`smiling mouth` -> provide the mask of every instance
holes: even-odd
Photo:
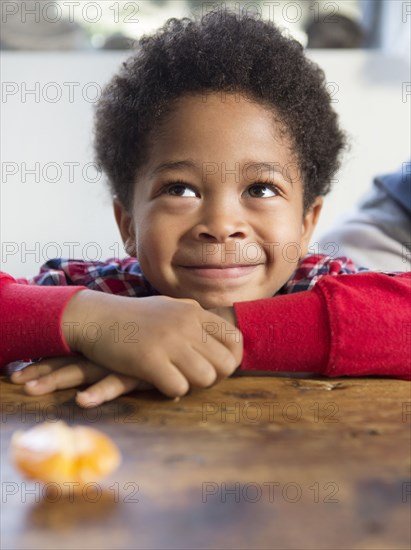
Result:
[[[248,275],[256,270],[260,264],[256,264],[238,265],[227,265],[214,266],[179,266],[195,277],[200,277],[208,279],[216,279],[220,278],[227,279],[236,279]]]

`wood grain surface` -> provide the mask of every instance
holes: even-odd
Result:
[[[75,390],[65,390],[39,398],[26,396],[21,387],[13,385],[4,376],[0,381],[2,421],[1,428],[1,549],[8,549],[255,549],[402,550],[411,547],[410,509],[411,505],[411,384],[405,381],[373,378],[337,379],[244,376],[229,379],[210,389],[196,390],[176,403],[155,391],[134,393],[93,409],[81,410],[73,400]],[[18,429],[26,429],[41,421],[62,419],[71,424],[89,424],[110,435],[122,451],[123,463],[110,479],[91,485],[79,496],[59,494],[58,488],[24,480],[11,464],[8,453],[11,434]]]

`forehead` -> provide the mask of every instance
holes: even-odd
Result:
[[[196,152],[205,160],[216,161],[226,156],[228,160],[233,161],[235,157],[250,157],[258,156],[259,161],[289,161],[293,154],[290,140],[283,124],[275,111],[238,93],[210,93],[188,95],[174,101],[169,113],[154,132],[155,136],[152,145],[151,155],[156,156],[172,155],[178,152],[190,151],[192,155]]]

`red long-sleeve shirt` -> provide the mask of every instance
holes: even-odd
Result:
[[[234,303],[237,324],[244,337],[244,352],[240,370],[313,372],[329,376],[344,376],[378,375],[411,379],[411,273],[382,273],[357,270],[347,258],[331,259],[321,254],[304,259],[292,277],[273,298]],[[14,360],[72,354],[61,333],[61,319],[65,306],[75,293],[85,288],[138,297],[159,294],[143,276],[136,259],[128,258],[122,261],[92,262],[53,260],[44,265],[39,275],[31,280],[15,279],[4,273],[0,273],[0,367]]]

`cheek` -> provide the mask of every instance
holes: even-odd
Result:
[[[276,219],[275,223],[271,224],[271,225],[266,233],[266,238],[264,239],[266,252],[271,261],[278,265],[278,263],[285,261],[288,263],[301,254],[301,228],[299,224],[295,223],[291,224],[289,219],[282,220]]]
[[[295,221],[295,217],[287,216],[277,216],[268,223],[265,224],[265,232],[270,236],[271,240],[283,243],[293,241],[298,243],[301,238],[301,224]]]
[[[151,264],[171,257],[175,250],[179,236],[177,233],[178,229],[168,222],[164,216],[152,215],[147,211],[146,214],[140,217],[139,222],[136,226],[136,240],[137,256],[141,262],[146,260]]]
[[[137,232],[137,256],[140,261],[152,257],[156,258],[160,255],[165,243],[165,236],[161,229],[152,226],[140,227]]]

